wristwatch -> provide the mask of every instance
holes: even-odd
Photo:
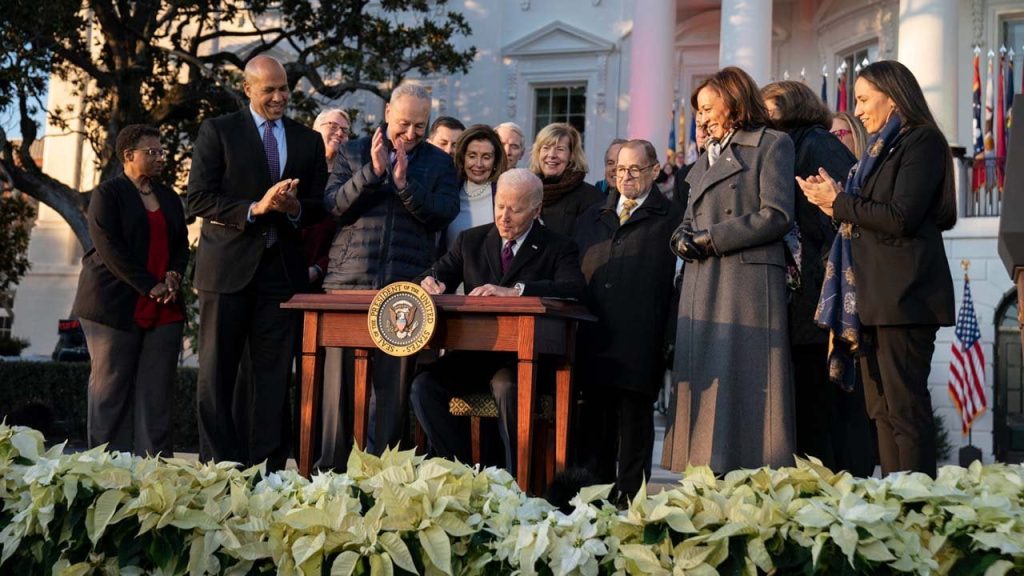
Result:
[[[513,287],[516,292],[517,292],[517,296],[522,296],[525,289],[525,284],[521,282],[516,282]]]

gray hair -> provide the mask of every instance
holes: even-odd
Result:
[[[504,122],[494,126],[494,130],[497,131],[503,128],[506,128],[518,134],[521,138],[525,139],[524,133],[521,127],[517,124],[513,122]]]
[[[314,130],[316,129],[326,121],[328,116],[332,114],[340,114],[347,122],[352,123],[349,114],[344,110],[340,108],[329,108],[320,112],[315,119],[313,125]]]
[[[389,102],[391,104],[395,104],[400,97],[407,96],[422,100],[431,101],[430,93],[421,85],[409,82],[401,84],[392,91]]]
[[[501,174],[497,181],[497,189],[500,190],[507,187],[513,189],[518,192],[528,194],[531,208],[535,208],[541,205],[543,198],[543,183],[539,177],[530,170],[523,168],[513,168]]]

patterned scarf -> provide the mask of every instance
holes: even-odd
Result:
[[[855,382],[854,355],[859,352],[861,324],[857,310],[856,282],[854,275],[851,239],[853,224],[844,221],[840,226],[829,255],[821,294],[814,319],[817,324],[830,330],[828,363],[829,379],[846,391],[852,391]],[[888,154],[902,134],[902,122],[898,114],[892,114],[880,132],[870,138],[864,155],[858,163],[851,168],[844,193],[859,197],[863,187],[874,170]]]

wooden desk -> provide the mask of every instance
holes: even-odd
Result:
[[[517,481],[525,490],[528,486],[532,460],[533,420],[538,354],[552,354],[560,358],[556,371],[556,443],[555,464],[558,471],[565,469],[571,413],[572,385],[571,375],[577,321],[596,319],[579,304],[533,297],[475,297],[452,295],[434,296],[438,311],[438,322],[430,347],[457,350],[515,352],[518,358],[517,447]],[[376,348],[369,335],[366,311],[377,291],[367,290],[330,294],[300,294],[283,304],[284,308],[300,310],[304,313],[302,348],[299,472],[308,477],[312,470],[314,421],[319,416],[323,378],[323,347],[353,348],[355,357],[354,428],[353,432],[356,443],[365,448],[369,391],[369,352]]]

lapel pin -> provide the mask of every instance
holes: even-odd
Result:
[[[530,246],[535,250],[539,249],[538,248],[538,246],[534,244]]]

